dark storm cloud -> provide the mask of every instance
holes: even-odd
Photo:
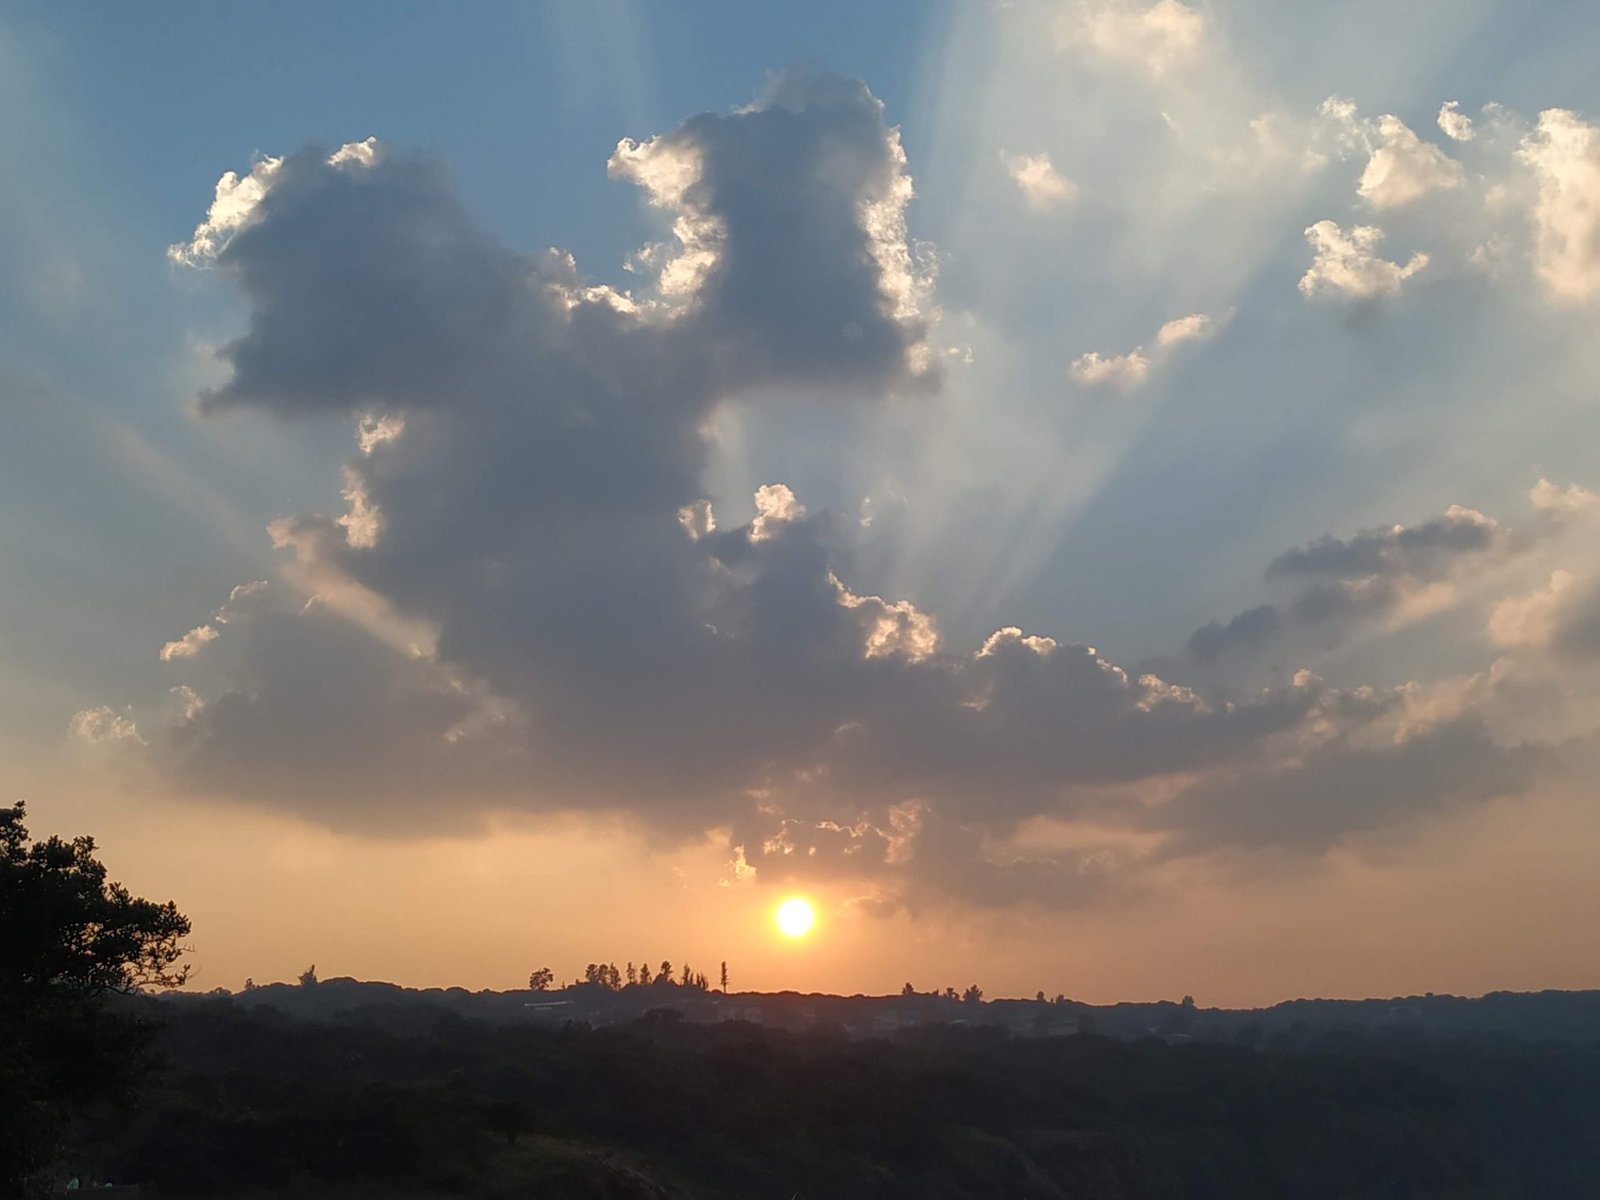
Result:
[[[1309,675],[1228,704],[1122,669],[1092,649],[1004,628],[976,650],[941,645],[933,619],[904,602],[851,592],[849,564],[858,524],[806,510],[782,484],[761,489],[754,520],[719,528],[702,495],[708,417],[747,390],[782,383],[858,400],[928,388],[926,307],[902,215],[911,190],[896,134],[863,84],[812,76],[779,76],[760,105],[729,115],[702,115],[647,143],[622,143],[610,165],[672,219],[674,239],[642,256],[656,282],[633,297],[587,283],[565,254],[519,255],[474,227],[436,163],[369,143],[269,160],[227,186],[182,261],[211,260],[249,303],[249,328],[221,352],[233,376],[201,399],[204,412],[336,413],[356,422],[362,451],[346,465],[347,512],[286,518],[273,531],[319,602],[257,601],[167,667],[214,679],[152,746],[172,778],[194,790],[284,805],[331,825],[402,833],[420,823],[459,824],[494,808],[613,810],[679,838],[719,827],[758,869],[873,878],[908,895],[1080,903],[1106,885],[1103,857],[996,856],[985,849],[1037,815],[1073,816],[1072,788],[1241,771],[1317,729],[1358,730],[1390,710],[1386,698],[1327,688]],[[1420,579],[1479,535],[1454,528],[1422,537],[1362,535],[1348,543],[1315,543],[1280,571],[1341,587],[1358,565]],[[1247,787],[1187,801],[1180,827],[1224,832],[1261,799]],[[1311,799],[1289,798],[1236,839],[1298,841],[1300,826],[1272,818]],[[1382,824],[1389,807],[1426,805],[1426,798],[1379,790],[1357,811]],[[1328,772],[1360,772],[1364,752],[1324,750]],[[1413,769],[1418,788],[1455,786]]]

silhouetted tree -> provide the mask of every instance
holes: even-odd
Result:
[[[1036,994],[1035,1000],[1039,1003],[1043,1003],[1046,1002],[1046,997],[1045,992],[1041,989]]]
[[[951,1000],[957,1000],[961,997],[953,986],[947,986],[943,994],[946,999]]]
[[[0,1045],[0,1196],[25,1195],[30,1178],[52,1158],[67,1114],[75,1105],[130,1089],[146,1067],[150,1032],[143,1022],[107,1009],[108,996],[182,984],[188,972],[176,966],[191,924],[174,906],[133,897],[123,885],[108,881],[92,838],[30,840],[24,821],[26,807],[20,804],[0,809]]]
[[[673,967],[670,960],[663,960],[657,975],[657,984],[671,985],[673,982]]]
[[[314,963],[304,971],[298,977],[299,986],[308,988],[316,986],[318,982],[315,965]]]
[[[544,992],[549,990],[554,980],[553,971],[547,967],[540,967],[530,974],[528,984],[530,990],[538,992]]]
[[[639,983],[644,986],[649,986],[652,982],[652,977],[651,970],[648,963],[642,963],[639,969]]]
[[[638,982],[638,972],[632,961],[629,961],[626,966],[626,976],[627,984],[631,986]]]
[[[727,993],[728,989],[728,966],[726,961],[721,962],[720,977],[720,989],[723,993]]]

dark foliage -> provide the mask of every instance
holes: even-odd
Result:
[[[64,1119],[76,1107],[108,1095],[123,1095],[148,1069],[151,1026],[114,1001],[145,986],[171,986],[183,982],[184,972],[174,969],[190,925],[174,906],[136,898],[120,885],[108,881],[92,838],[30,840],[21,804],[0,811],[0,1047],[0,1196],[24,1195],[58,1151]]]
[[[274,1010],[217,999],[172,1004],[164,1041],[173,1069],[132,1120],[107,1121],[81,1130],[116,1174],[161,1186],[162,1194],[224,1197],[281,1189],[292,1195],[447,1195],[517,1197],[1021,1198],[1290,1197],[1306,1200],[1514,1200],[1587,1195],[1600,1170],[1600,1048],[1348,1031],[1283,1049],[1093,1037],[1014,1039],[998,1028],[933,1027],[895,1040],[852,1040],[822,1031],[791,1034],[735,1022],[700,1026],[667,1011],[607,1029],[486,1024],[413,1004],[374,1006],[327,1021],[297,1021]]]

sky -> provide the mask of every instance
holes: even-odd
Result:
[[[538,965],[570,979],[592,961],[727,962],[734,987],[875,992],[980,984],[988,994],[1263,1004],[1286,998],[1600,986],[1600,815],[1591,784],[1600,761],[1600,70],[1600,11],[1568,4],[1079,0],[802,6],[575,2],[516,5],[0,5],[0,644],[0,797],[26,800],[34,833],[93,833],[116,876],[192,917],[194,987],[341,974],[420,986],[515,987]],[[796,894],[818,911],[808,937],[780,938],[772,912]]]

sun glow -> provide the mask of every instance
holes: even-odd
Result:
[[[775,919],[779,929],[786,937],[797,938],[805,936],[813,927],[815,916],[812,905],[803,897],[791,897],[778,906]]]

